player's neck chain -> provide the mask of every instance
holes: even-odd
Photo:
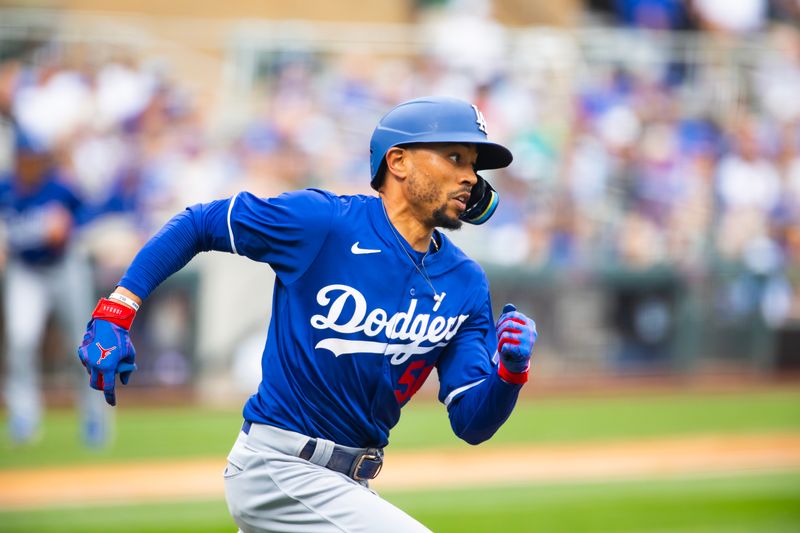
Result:
[[[434,286],[425,268],[424,263],[430,251],[430,245],[418,265],[414,259],[403,244],[397,231],[388,216],[383,199],[381,199],[381,205],[386,219],[392,233],[397,241],[398,245],[423,279],[427,282],[434,294],[433,298],[437,302],[432,310],[436,311],[444,298],[445,292],[439,293]],[[438,252],[438,244],[432,235],[431,239]]]

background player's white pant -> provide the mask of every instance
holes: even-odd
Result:
[[[82,419],[83,438],[90,445],[102,445],[110,432],[111,408],[106,405],[102,394],[88,387],[88,377],[74,352],[82,340],[87,318],[92,313],[94,296],[91,269],[87,260],[79,251],[71,251],[57,264],[46,266],[32,266],[10,258],[6,268],[3,307],[5,322],[5,360],[7,369],[4,397],[8,409],[11,437],[24,442],[37,431],[41,423],[43,407],[41,376],[41,352],[44,330],[50,313],[54,312],[68,343],[63,349],[69,365],[74,371]]]
[[[430,531],[404,512],[381,498],[367,487],[339,473],[297,457],[299,452],[308,440],[306,436],[272,427],[254,424],[248,434],[240,433],[228,457],[228,465],[225,471],[225,491],[229,509],[241,531],[245,533],[263,532],[302,533],[344,532],[419,533]]]

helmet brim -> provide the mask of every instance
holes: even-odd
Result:
[[[468,144],[475,145],[478,152],[476,163],[475,170],[485,170],[503,168],[508,166],[513,160],[513,156],[509,149],[502,145],[492,142],[484,140],[472,134],[460,135],[457,132],[448,134],[437,133],[433,135],[425,135],[411,141],[398,144],[394,146],[405,146],[414,144],[435,143],[445,143]]]
[[[513,155],[507,148],[499,144],[488,142],[479,142],[475,143],[478,150],[478,155],[475,168],[477,170],[486,170],[504,168],[510,165],[513,160]]]

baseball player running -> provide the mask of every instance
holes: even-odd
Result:
[[[495,325],[485,272],[436,228],[457,229],[463,222],[483,224],[497,208],[498,195],[476,170],[506,167],[513,159],[508,149],[487,139],[485,119],[477,107],[453,98],[426,97],[399,104],[381,119],[371,138],[371,184],[378,196],[340,196],[314,189],[289,192],[273,198],[259,198],[244,192],[227,199],[192,206],[174,217],[142,248],[112,294],[98,303],[78,354],[90,374],[90,387],[103,391],[109,404],[115,405],[115,374],[124,385],[136,368],[129,330],[140,303],[163,281],[201,251],[225,251],[270,264],[276,274],[271,323],[262,359],[262,382],[245,404],[243,426],[229,455],[224,475],[228,507],[241,532],[428,532],[424,526],[371,491],[367,483],[379,474],[391,428],[398,422],[400,411],[436,367],[439,375],[439,398],[447,407],[453,432],[472,445],[489,439],[507,419],[528,376],[531,355],[537,332],[533,321],[507,304]]]

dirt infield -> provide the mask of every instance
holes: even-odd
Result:
[[[450,450],[388,453],[385,469],[373,485],[377,490],[403,490],[460,487],[480,484],[537,483],[596,481],[790,470],[800,470],[800,433],[763,435],[694,437],[607,443],[540,446],[493,447]],[[177,501],[223,498],[222,473],[225,458],[211,459],[136,463],[111,465],[8,470],[0,471],[0,510],[46,508],[54,505],[71,506],[123,503]],[[508,470],[497,468],[510,457],[514,458],[514,479],[509,479]],[[108,479],[121,480],[109,484]]]

